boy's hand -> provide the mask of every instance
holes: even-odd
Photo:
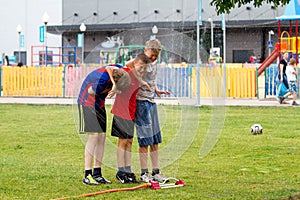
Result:
[[[111,98],[115,95],[116,91],[115,93],[116,89],[116,85],[114,83],[112,87],[112,88],[108,93],[107,97],[110,98]]]
[[[115,94],[119,94],[122,92],[116,89],[116,85],[113,85],[112,89],[109,91],[107,96],[108,98],[112,98]]]
[[[107,96],[108,98],[112,98],[115,94],[115,92],[111,90],[112,91],[109,91]]]
[[[161,97],[161,93],[162,94],[170,95],[170,92],[166,91],[164,91],[156,90],[155,92],[158,97]]]

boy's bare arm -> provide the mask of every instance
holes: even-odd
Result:
[[[293,67],[293,71],[291,73],[297,76],[298,74],[298,66],[297,65],[293,65],[295,66],[291,66]]]
[[[125,66],[131,69],[134,69],[134,59],[132,59],[126,63]]]
[[[112,85],[112,89],[109,91],[108,96],[109,98],[113,97],[116,92],[117,92],[115,80],[113,78],[113,70],[116,69],[120,69],[117,67],[111,66],[107,66],[106,69],[108,73],[113,86]]]

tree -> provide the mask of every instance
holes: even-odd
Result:
[[[211,1],[210,5],[216,7],[216,10],[218,14],[226,13],[230,13],[231,9],[235,8],[237,5],[237,7],[241,7],[241,6],[252,2],[255,7],[259,7],[263,4],[265,3],[270,4],[274,4],[272,5],[276,8],[279,6],[283,6],[289,3],[290,0],[226,0],[228,1],[221,0],[211,0]]]

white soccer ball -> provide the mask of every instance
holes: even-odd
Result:
[[[262,128],[261,124],[254,124],[251,126],[251,130],[250,131],[252,132],[250,133],[254,135],[258,134],[262,134],[263,132],[263,126]]]

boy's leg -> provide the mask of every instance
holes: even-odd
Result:
[[[125,139],[119,138],[118,141],[117,156],[117,160],[118,170],[116,176],[116,177],[122,184],[126,183],[130,183],[129,182],[125,169],[125,157],[126,147],[127,139]]]
[[[84,184],[92,185],[96,185],[98,184],[97,180],[96,182],[92,176],[92,165],[93,157],[95,149],[96,139],[95,140],[97,134],[88,134],[88,139],[85,148],[85,175],[83,181]]]
[[[124,156],[125,162],[124,161],[125,167],[126,172],[131,172],[131,163],[132,147],[132,143],[133,139],[132,138],[130,139],[126,139],[126,143]]]
[[[131,137],[130,139],[126,139],[125,154],[124,153],[125,161],[125,171],[128,179],[130,183],[138,183],[140,182],[136,180],[136,176],[135,175],[131,170],[131,163],[132,147],[132,143],[133,139]]]
[[[125,166],[125,159],[126,139],[123,139],[119,138],[118,141],[117,156],[117,160],[118,168],[124,168]]]
[[[295,91],[293,94],[293,100],[292,104],[293,106],[297,106],[300,105],[296,102],[297,94]]]
[[[95,148],[97,139],[96,141],[96,138],[97,134],[88,134],[88,137],[87,142],[85,148],[85,170],[92,170],[92,164]]]
[[[158,144],[154,144],[153,146],[150,146],[150,156],[152,164],[152,168],[154,168],[158,169],[159,167],[158,151]]]
[[[101,169],[104,152],[104,147],[106,138],[106,134],[104,133],[99,133],[101,134],[97,134],[96,141],[95,149],[94,154],[94,169],[93,178],[99,183],[108,184],[112,183],[110,181],[106,179],[102,176],[102,172]]]
[[[151,126],[152,124],[152,136],[153,142],[151,146],[150,147],[150,154],[152,165],[152,175],[154,180],[161,182],[165,182],[166,178],[160,173],[159,166],[159,157],[158,146],[162,141],[160,126],[158,116],[157,105],[154,103],[152,106],[151,113],[152,121]]]
[[[106,138],[106,134],[104,133],[100,133],[102,134],[96,134],[96,141],[94,155],[94,168],[101,168],[104,152],[104,147]]]
[[[141,169],[141,173],[140,180],[144,182],[149,182],[153,180],[153,178],[148,172],[148,167],[147,163],[148,157],[148,146],[140,146],[139,149],[139,153]]]
[[[144,169],[148,169],[147,163],[148,155],[148,146],[141,146],[139,147],[139,151],[140,165],[142,170]]]

